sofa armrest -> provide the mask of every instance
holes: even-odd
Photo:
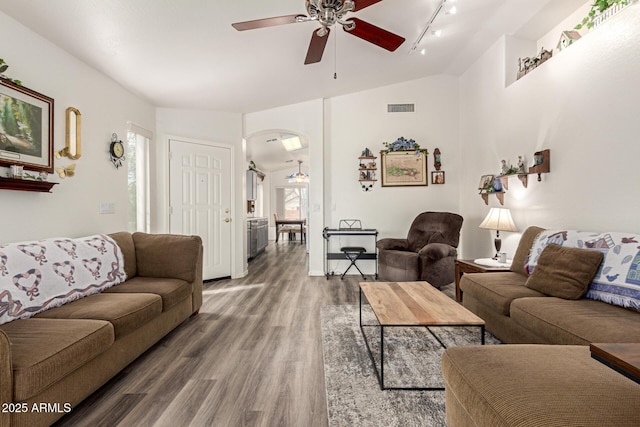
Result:
[[[376,247],[380,250],[409,250],[408,242],[407,239],[393,238],[385,238],[377,241]]]
[[[431,243],[424,246],[418,253],[421,258],[425,258],[431,261],[436,261],[443,258],[451,256],[455,256],[457,253],[456,248],[447,244],[441,243]]]
[[[171,234],[150,234],[137,232],[132,234],[135,245],[137,276],[144,277],[174,278],[184,280],[192,284],[192,313],[197,312],[202,304],[203,280],[202,274],[203,264],[203,247],[201,238],[197,236],[191,236]]]
[[[166,234],[150,234],[137,232],[132,235],[135,246],[137,274],[142,277],[174,278],[192,282],[196,280],[199,257],[201,256],[202,241],[199,236],[193,236]]]
[[[10,342],[8,336],[0,329],[0,404],[11,403],[13,399],[13,392],[11,354]],[[0,411],[0,427],[8,427],[10,424],[10,412]]]

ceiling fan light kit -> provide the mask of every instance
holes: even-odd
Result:
[[[326,46],[331,29],[334,25],[339,24],[346,32],[389,51],[393,52],[404,42],[405,38],[354,17],[345,18],[348,13],[358,11],[375,4],[383,0],[305,0],[307,15],[296,14],[241,22],[232,24],[236,30],[241,31],[263,28],[294,23],[299,23],[313,21],[320,23],[321,27],[313,32],[305,60],[305,65],[320,62]]]

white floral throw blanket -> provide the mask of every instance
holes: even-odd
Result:
[[[539,234],[535,240],[525,267],[530,275],[532,273],[544,248],[551,243],[567,247],[574,247],[595,250],[602,252],[604,256],[603,260],[584,298],[597,300],[624,307],[633,308],[640,311],[640,236],[630,233],[611,232],[607,233],[599,233],[571,230],[545,230]]]
[[[23,318],[27,318],[44,311],[101,291],[125,281],[124,260],[122,252],[114,240],[105,235],[96,235],[77,239],[56,238],[0,245],[0,324]]]

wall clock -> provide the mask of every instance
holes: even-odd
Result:
[[[110,147],[110,158],[115,167],[118,168],[121,166],[125,159],[124,154],[124,146],[122,141],[118,139],[117,134],[113,132]]]

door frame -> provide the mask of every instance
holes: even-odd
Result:
[[[169,134],[165,136],[166,145],[164,152],[164,159],[166,166],[166,183],[164,213],[165,224],[167,224],[167,230],[169,230],[170,218],[170,141],[175,140],[187,143],[214,147],[228,149],[230,153],[230,211],[232,223],[230,229],[230,249],[231,253],[230,262],[230,266],[231,278],[235,277],[234,270],[238,241],[238,235],[236,231],[238,221],[242,213],[235,212],[236,202],[236,174],[234,145],[230,144],[216,142],[179,136],[177,135]],[[242,239],[247,239],[244,235]],[[240,245],[244,245],[241,240]]]

